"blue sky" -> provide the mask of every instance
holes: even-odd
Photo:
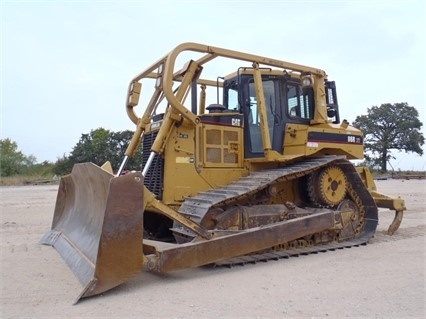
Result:
[[[426,67],[425,22],[426,18],[424,1],[174,1],[1,1],[1,138],[9,138],[17,142],[19,148],[25,155],[34,155],[40,163],[45,160],[53,161],[65,154],[69,154],[81,135],[99,127],[120,131],[135,128],[126,115],[124,104],[128,83],[134,76],[182,42],[197,42],[261,55],[324,69],[332,80],[336,81],[342,118],[353,121],[357,115],[366,114],[367,108],[385,103],[406,102],[420,111],[420,119],[425,125],[425,81]],[[426,170],[426,156],[394,152],[398,158],[390,163],[395,169]]]

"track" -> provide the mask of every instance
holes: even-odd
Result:
[[[374,201],[352,164],[342,156],[325,156],[318,158],[310,159],[277,169],[255,172],[227,186],[201,193],[194,197],[187,199],[180,208],[180,213],[199,223],[210,209],[235,205],[243,203],[250,203],[250,199],[256,194],[272,184],[296,179],[309,174],[328,165],[338,165],[344,172],[348,180],[348,195],[357,205],[363,220],[357,231],[357,236],[353,239],[346,241],[329,243],[305,247],[286,249],[279,247],[271,247],[271,251],[236,257],[215,264],[220,265],[229,265],[249,263],[289,257],[362,245],[367,243],[373,237],[378,223],[377,208]],[[172,230],[176,235],[189,241],[195,237],[194,233],[178,224],[175,224]]]
[[[213,265],[216,267],[227,266],[231,267],[233,266],[259,262],[265,262],[269,260],[278,260],[284,258],[295,257],[303,255],[315,254],[321,252],[333,251],[339,249],[349,248],[363,246],[370,244],[376,244],[396,241],[418,237],[424,237],[426,233],[426,225],[422,225],[418,226],[398,230],[398,234],[390,235],[385,231],[377,232],[367,243],[360,240],[353,240],[348,242],[328,244],[319,246],[292,249],[277,251],[273,251],[262,254],[255,254],[238,257],[218,262]]]

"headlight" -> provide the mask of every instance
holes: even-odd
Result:
[[[311,74],[305,74],[307,75],[302,75],[301,81],[302,87],[312,87],[313,83],[313,79]]]

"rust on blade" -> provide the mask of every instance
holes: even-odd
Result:
[[[143,265],[142,243],[143,235],[143,175],[139,172],[117,177],[97,166],[91,163],[76,164],[71,174],[62,178],[59,188],[51,231],[42,238],[41,242],[55,247],[84,287],[78,298],[99,294],[120,284],[139,274]]]

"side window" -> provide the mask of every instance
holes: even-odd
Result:
[[[238,98],[238,86],[236,85],[232,85],[234,86],[229,86],[229,88],[227,88],[225,96],[226,100],[225,101],[225,105],[229,110],[236,111],[240,111],[240,108]]]
[[[312,94],[309,92],[303,92],[301,86],[297,84],[293,84],[287,83],[287,99],[288,115],[291,117],[303,119],[313,119],[313,103]]]

